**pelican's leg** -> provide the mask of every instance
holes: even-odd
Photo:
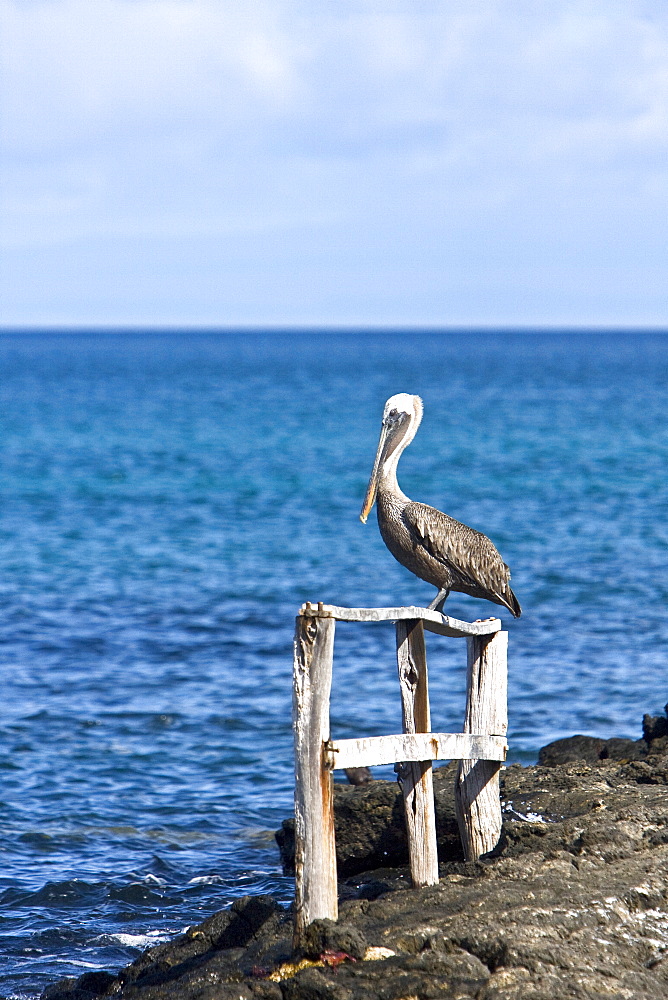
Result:
[[[442,613],[443,604],[449,595],[451,589],[441,588],[436,597],[428,606],[427,610],[435,610]]]

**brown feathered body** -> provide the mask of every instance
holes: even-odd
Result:
[[[521,616],[521,607],[509,584],[510,572],[495,546],[487,536],[428,505],[412,501],[398,490],[394,491],[381,481],[378,488],[377,503],[378,522],[381,535],[386,545],[395,558],[415,575],[438,588],[457,591],[507,607],[515,617]]]

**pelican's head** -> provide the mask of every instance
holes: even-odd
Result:
[[[399,457],[407,445],[412,441],[422,419],[423,405],[420,396],[404,393],[400,393],[388,398],[384,408],[380,438],[373,469],[360,516],[361,521],[365,523],[375,501],[379,481],[383,472],[391,466],[395,468]]]

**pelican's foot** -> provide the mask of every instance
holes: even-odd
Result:
[[[433,610],[443,614],[443,606],[450,592],[449,589],[442,588],[438,593],[435,599],[428,605],[427,610]]]

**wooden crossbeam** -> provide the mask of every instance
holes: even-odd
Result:
[[[495,617],[484,621],[464,622],[421,607],[375,608],[346,608],[319,603],[315,604],[307,602],[300,610],[300,615],[309,618],[322,618],[353,622],[368,622],[421,620],[428,631],[450,637],[466,637],[492,635],[500,631],[503,623]]]
[[[468,734],[426,733],[415,733],[330,741],[324,745],[325,765],[331,769],[381,765],[399,762],[438,760],[476,760],[505,761],[507,749],[506,737]]]

